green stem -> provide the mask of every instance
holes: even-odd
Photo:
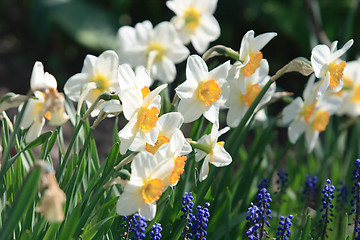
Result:
[[[198,149],[207,153],[208,154],[210,154],[212,150],[210,146],[198,143],[199,142],[194,141],[190,141],[190,145],[194,148]]]

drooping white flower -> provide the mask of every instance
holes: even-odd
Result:
[[[215,11],[217,4],[217,0],[168,0],[166,4],[176,15],[171,20],[175,27],[181,39],[184,44],[188,44],[191,42],[196,51],[200,54],[204,52],[208,49],[209,43],[216,40],[220,35],[220,27],[217,21],[213,15]]]
[[[227,132],[231,128],[226,127],[219,131],[219,124],[218,120],[214,122],[212,127],[211,134],[202,136],[198,141],[199,144],[203,144],[209,148],[209,152],[208,153],[198,149],[195,149],[195,159],[197,162],[205,157],[200,171],[199,180],[202,181],[206,179],[208,175],[209,169],[209,163],[210,163],[217,167],[227,166],[232,162],[232,158],[230,154],[225,150],[224,146],[224,142],[218,142],[218,138],[223,134]]]
[[[180,99],[181,99],[178,106],[178,111],[183,115],[185,124],[196,120],[203,114],[205,118],[212,122],[218,119],[218,115],[220,106],[223,105],[226,100],[228,92],[228,86],[226,79],[230,65],[229,61],[208,72],[208,67],[202,58],[197,55],[193,55],[188,58],[186,70],[186,81],[179,85],[175,90]]]
[[[354,41],[351,38],[341,49],[337,50],[337,41],[333,42],[330,49],[328,46],[321,44],[314,47],[312,51],[311,58],[311,63],[313,67],[314,71],[316,77],[320,79],[319,84],[317,87],[317,94],[318,96],[322,95],[329,86],[332,90],[336,92],[342,89],[343,85],[343,81],[342,78],[344,69],[346,65],[345,61],[341,61],[339,58],[351,47]]]
[[[181,146],[180,150],[184,156],[185,155],[192,151],[190,144],[186,141],[184,136],[180,128],[183,123],[183,118],[181,114],[177,112],[170,112],[172,113],[167,113],[163,115],[158,119],[157,126],[159,130],[159,134],[156,141],[154,145],[147,143],[144,139],[140,137],[139,132],[137,135],[132,144],[129,148],[132,151],[140,151],[145,150],[153,154],[155,154],[162,145],[174,141],[178,141]],[[179,137],[181,140],[179,141]],[[176,134],[176,139],[175,137]]]
[[[118,32],[119,48],[119,54],[121,63],[128,63],[133,67],[142,66],[146,66],[153,79],[158,79],[164,82],[170,83],[175,79],[176,73],[176,69],[175,64],[184,61],[189,54],[189,50],[184,46],[178,37],[173,25],[169,22],[162,22],[153,28],[153,27],[150,21],[144,21],[144,22],[136,24],[134,28],[127,26],[121,27]]]
[[[140,89],[135,86],[137,85],[129,83],[128,87],[121,91],[120,96],[123,106],[123,111],[125,118],[129,121],[126,125],[118,134],[121,141],[120,146],[120,153],[123,154],[128,150],[137,135],[147,143],[155,145],[157,139],[159,134],[159,129],[157,125],[158,117],[160,111],[161,99],[159,93],[168,85],[164,84],[151,91],[146,87]],[[146,71],[144,68],[140,73],[146,75]],[[134,73],[130,75],[136,79],[135,75]],[[120,80],[120,82],[125,82],[125,80]]]
[[[119,87],[118,72],[119,63],[117,54],[112,49],[104,52],[98,57],[89,54],[85,58],[81,72],[72,76],[65,84],[64,91],[71,100],[78,102],[83,98],[85,99],[88,106],[92,105],[99,95],[105,92],[118,92],[120,91]],[[106,102],[100,101],[99,106],[90,114],[94,117],[97,116],[100,111],[106,107]],[[122,110],[119,101],[118,104],[113,104],[113,109],[108,109],[108,112],[119,112]]]
[[[31,78],[31,87],[34,92],[35,98],[30,98],[24,112],[23,118],[20,123],[20,128],[25,129],[29,128],[25,139],[28,142],[35,140],[39,135],[45,123],[44,117],[48,119],[50,125],[57,126],[61,125],[66,122],[69,118],[65,111],[64,105],[65,101],[63,94],[58,92],[56,79],[50,74],[45,72],[41,62],[36,62],[34,66]],[[19,111],[23,108],[23,103],[19,107]]]
[[[116,207],[117,214],[125,216],[133,214],[137,212],[147,220],[152,220],[156,214],[156,202],[161,196],[164,190],[164,185],[163,180],[167,177],[174,167],[173,161],[166,161],[161,164],[157,161],[153,155],[145,151],[144,151],[137,154],[131,165],[131,176],[129,182],[125,185],[123,193],[119,197]]]
[[[261,34],[256,37],[254,37],[255,34],[253,30],[250,30],[243,36],[239,52],[239,59],[242,63],[236,64],[241,70],[240,71],[244,73],[245,77],[248,77],[255,73],[255,71],[259,68],[263,58],[263,55],[260,50],[273,38],[278,34],[273,32]]]
[[[228,126],[233,127],[238,126],[241,120],[249,108],[264,86],[270,78],[268,75],[269,67],[267,62],[264,58],[261,62],[260,67],[251,75],[247,78],[243,73],[237,78],[237,66],[234,65],[229,72],[228,80],[230,87],[230,91],[229,96],[225,104],[229,109],[226,120]],[[267,103],[271,98],[274,93],[276,88],[276,84],[274,82],[267,91],[261,100],[257,108],[258,108]]]

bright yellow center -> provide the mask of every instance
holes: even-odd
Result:
[[[255,52],[257,53],[250,54],[250,59],[249,61],[244,68],[245,76],[246,77],[248,77],[252,75],[260,65],[260,63],[263,57],[263,54],[260,52]]]
[[[302,110],[301,115],[302,116],[304,117],[306,123],[308,123],[315,109],[315,106],[317,101],[316,99],[312,105],[307,105],[306,103]]]
[[[186,10],[184,14],[185,26],[192,32],[196,31],[195,30],[200,24],[201,17],[199,12],[193,8],[190,8]]]
[[[174,159],[174,161],[175,165],[173,170],[169,177],[170,181],[170,184],[175,184],[179,181],[180,177],[180,176],[184,171],[185,161],[187,160],[186,156],[180,156]]]
[[[346,65],[345,61],[343,61],[337,64],[333,63],[329,65],[330,79],[330,81],[329,86],[333,89],[334,89],[338,86],[343,75],[343,71]]]
[[[360,85],[356,85],[358,86],[355,88],[355,91],[353,97],[353,101],[357,103],[359,103],[360,101]]]
[[[170,141],[170,139],[162,135],[159,135],[156,142],[154,146],[147,143],[146,144],[146,150],[151,153],[154,154],[155,154],[155,153],[163,144],[171,142]]]
[[[44,117],[50,121],[51,119],[51,113],[50,112],[46,112],[44,116],[46,116]]]
[[[329,112],[327,111],[318,110],[315,115],[312,124],[312,128],[320,132],[324,131],[329,122],[330,116]]]
[[[217,142],[217,144],[223,147],[224,147],[224,141],[221,141]]]
[[[161,61],[163,58],[165,54],[165,50],[163,46],[157,43],[151,43],[147,49],[147,53],[153,52],[152,51],[156,53],[156,55],[154,61],[155,63]]]
[[[157,178],[153,179],[148,179],[145,181],[143,186],[141,190],[142,197],[145,203],[150,204],[156,201],[161,197],[163,188],[163,184],[161,179]]]
[[[259,86],[259,84],[252,84],[254,85],[249,84],[246,89],[246,94],[241,94],[240,96],[240,100],[248,107],[250,107],[253,102],[257,96],[260,92],[261,90]]]
[[[159,110],[155,107],[151,107],[150,109],[145,108],[141,108],[138,115],[138,123],[141,130],[146,133],[150,132],[156,124],[158,119]]]
[[[200,100],[204,102],[207,106],[209,106],[214,102],[220,99],[221,90],[219,86],[215,81],[216,80],[209,80],[201,83],[198,88],[198,92]]]
[[[143,99],[145,99],[145,98],[150,92],[150,90],[148,86],[146,86],[141,89]]]
[[[98,96],[108,90],[109,86],[109,82],[108,82],[107,78],[100,74],[97,74],[96,76],[92,78],[91,82],[97,83],[96,84],[96,89],[91,90],[89,94],[90,101],[95,101]]]

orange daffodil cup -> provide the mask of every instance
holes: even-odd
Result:
[[[186,81],[179,85],[175,90],[180,99],[178,107],[178,111],[183,115],[185,124],[196,120],[202,115],[208,120],[213,123],[218,119],[219,109],[225,103],[229,89],[226,80],[230,66],[230,62],[228,61],[221,65],[215,68],[209,72],[206,64],[202,58],[197,55],[193,55],[188,58],[186,69]]]

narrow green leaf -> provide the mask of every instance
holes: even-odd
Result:
[[[43,240],[49,240],[56,239],[56,234],[58,231],[61,225],[61,223],[52,223],[49,228],[48,228],[44,237]]]
[[[22,188],[18,191],[13,203],[12,203],[10,211],[8,211],[5,218],[4,225],[0,233],[0,239],[9,239],[11,234],[17,227],[19,222],[27,211],[33,202],[35,198],[38,187],[40,182],[41,172],[40,168],[36,167],[31,171],[24,181]]]
[[[81,215],[81,206],[79,205],[74,209],[66,220],[63,227],[59,233],[57,240],[66,240],[71,239],[75,231],[78,226],[79,219]]]
[[[308,240],[310,236],[311,237],[310,233],[311,229],[311,218],[308,214],[306,217],[305,225],[300,238],[299,240]]]

